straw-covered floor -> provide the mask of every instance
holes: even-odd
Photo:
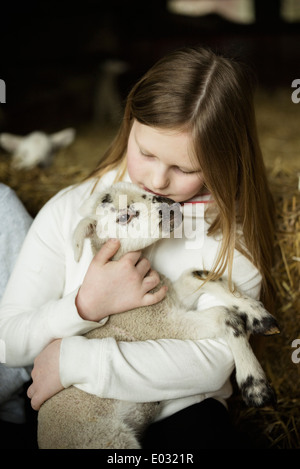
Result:
[[[263,339],[262,363],[277,393],[278,403],[276,410],[272,408],[254,409],[245,407],[239,396],[233,398],[230,402],[231,412],[240,430],[251,434],[258,446],[265,448],[300,448],[300,362],[300,345],[293,347],[293,341],[300,338],[300,198],[299,184],[300,164],[300,147],[299,124],[300,105],[291,103],[289,91],[275,90],[271,92],[260,91],[256,98],[258,126],[261,142],[270,182],[277,209],[277,223],[275,249],[276,258],[273,274],[276,285],[276,315],[280,324],[281,334]],[[0,181],[12,187],[17,193],[30,213],[34,216],[46,201],[59,190],[64,187],[79,181],[89,173],[101,156],[114,135],[114,129],[108,128],[101,129],[92,125],[85,128],[79,129],[74,144],[57,155],[52,166],[45,169],[35,169],[25,172],[18,172],[11,169],[9,157],[0,150]]]
[[[281,162],[277,161],[269,174],[269,178],[273,194],[276,202],[277,218],[277,224],[275,246],[275,262],[273,270],[273,276],[276,287],[276,315],[281,331],[280,335],[267,337],[262,340],[263,349],[259,356],[261,362],[276,392],[278,401],[276,408],[266,408],[260,409],[246,408],[238,395],[230,401],[230,408],[238,426],[242,430],[251,434],[258,446],[263,448],[288,449],[300,448],[300,393],[299,389],[300,381],[300,203],[299,176],[296,170],[289,167],[283,167]]]

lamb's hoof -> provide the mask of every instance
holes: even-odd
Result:
[[[266,380],[262,378],[255,378],[250,375],[245,381],[241,383],[240,387],[243,399],[247,406],[252,407],[258,407],[271,406],[275,407],[277,401],[276,394],[274,390]]]
[[[268,314],[264,316],[260,319],[257,318],[253,319],[252,328],[252,333],[254,334],[269,335],[274,335],[280,333],[280,331],[276,320],[272,315],[268,313]]]

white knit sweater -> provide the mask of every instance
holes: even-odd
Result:
[[[180,409],[209,397],[214,397],[223,401],[231,395],[229,377],[234,367],[232,355],[225,341],[208,339],[196,341],[164,340],[126,343],[122,342],[117,343],[113,338],[88,340],[80,336],[99,325],[91,321],[85,321],[78,314],[75,304],[75,298],[92,258],[92,253],[88,240],[85,244],[82,257],[79,263],[74,262],[71,239],[74,229],[80,219],[78,209],[83,201],[90,193],[95,181],[89,181],[74,188],[65,190],[49,201],[36,217],[28,234],[2,300],[0,312],[0,338],[5,341],[7,362],[11,367],[31,364],[38,353],[54,338],[63,338],[60,359],[60,373],[62,384],[66,387],[73,384],[86,391],[100,396],[140,402],[147,401],[165,401],[161,417],[169,415]],[[175,239],[165,239],[158,242],[153,252],[152,267],[173,280],[187,268],[193,268],[209,270],[212,266],[219,247],[219,241],[205,235],[208,226],[204,225],[204,237],[198,247],[189,245],[184,237]],[[233,269],[233,280],[240,289],[252,297],[259,297],[261,278],[256,268],[236,251]],[[198,303],[202,309],[218,303],[218,299],[203,295]],[[111,185],[116,172],[110,172],[97,184],[99,189]]]

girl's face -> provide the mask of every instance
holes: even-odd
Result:
[[[195,168],[189,155],[189,149],[191,146],[190,135],[186,132],[163,130],[144,125],[135,120],[132,127],[129,137],[127,151],[127,166],[129,175],[132,182],[147,191],[152,193],[170,198],[177,202],[182,202],[190,199],[200,193],[204,183],[203,175],[200,168]]]

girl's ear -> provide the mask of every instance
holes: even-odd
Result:
[[[76,262],[79,262],[82,254],[84,242],[85,238],[89,238],[92,237],[96,229],[96,220],[90,217],[86,217],[79,222],[74,232],[73,239],[74,258]]]

